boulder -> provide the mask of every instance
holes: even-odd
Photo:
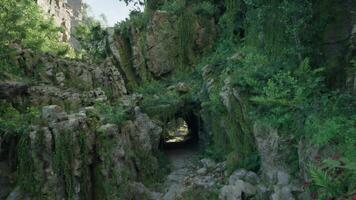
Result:
[[[177,91],[182,93],[186,93],[189,92],[190,88],[187,83],[183,82],[181,82],[177,84],[176,87]]]
[[[247,172],[247,173],[243,179],[245,181],[251,184],[255,185],[259,183],[260,181],[260,179],[257,174],[251,171]]]
[[[261,168],[262,178],[268,182],[268,183],[273,185],[277,183],[278,179],[277,174],[280,173],[281,184],[287,182],[286,179],[289,170],[287,162],[288,151],[281,151],[281,146],[283,142],[283,138],[279,137],[278,130],[272,127],[267,124],[264,124],[260,122],[255,122],[253,130],[255,139],[257,146],[258,151],[261,158]]]
[[[212,169],[216,167],[216,162],[214,160],[207,158],[205,158],[201,160],[200,161],[203,167],[208,169]]]
[[[285,171],[278,171],[277,174],[277,184],[280,185],[288,185],[289,183],[289,174],[284,172]]]
[[[205,188],[209,188],[213,187],[216,183],[216,182],[215,178],[211,175],[205,175],[207,176],[195,177],[192,181],[192,183],[197,186]]]
[[[201,175],[205,175],[207,172],[208,171],[207,168],[203,168],[205,167],[201,168],[197,170],[197,174]]]
[[[155,200],[160,199],[162,195],[161,193],[153,192],[148,189],[141,183],[140,183],[135,182],[130,184],[129,193],[131,193],[126,195],[131,197],[130,198],[130,199],[135,200],[143,200],[141,199]],[[126,191],[127,193],[129,192],[127,191]]]
[[[237,180],[232,184],[228,184],[230,185],[224,186],[220,191],[219,199],[234,200],[240,200],[243,194],[246,196],[252,196],[256,194],[257,192],[257,188],[249,183],[245,182],[242,180]]]
[[[139,107],[135,107],[135,119],[134,124],[136,128],[136,132],[134,133],[139,141],[139,143],[144,150],[148,152],[150,152],[154,149],[158,149],[160,137],[161,136],[162,128],[152,121],[148,116],[148,115],[141,112]]]
[[[65,114],[60,106],[55,105],[51,105],[49,106],[44,106],[42,109],[42,119],[50,121],[54,121],[63,120],[67,119],[67,118],[66,114]]]
[[[243,169],[239,169],[234,172],[232,174],[229,178],[229,183],[230,185],[234,185],[237,181],[242,180],[243,180],[248,172],[247,170]]]
[[[271,200],[295,200],[294,196],[293,195],[290,187],[288,186],[285,186],[281,187],[276,187],[273,194],[271,196]]]
[[[239,186],[231,185],[226,185],[220,189],[219,198],[221,200],[242,200],[242,196],[241,198],[242,192],[242,188],[237,187]]]

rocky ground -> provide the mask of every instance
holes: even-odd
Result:
[[[306,200],[310,198],[303,193],[301,193],[303,188],[298,187],[298,184],[290,181],[289,175],[280,171],[277,174],[277,182],[275,185],[271,186],[264,182],[259,175],[254,172],[243,169],[239,169],[235,171],[230,175],[227,174],[225,162],[219,163],[207,158],[199,159],[201,156],[196,148],[192,147],[169,150],[165,152],[171,163],[172,170],[166,179],[163,185],[162,193],[150,192],[152,199],[169,200],[178,200],[187,198],[186,193],[197,188],[201,188],[207,192],[219,193],[214,197],[208,198],[201,195],[201,200],[209,199],[230,200],[242,200],[246,199],[261,200],[293,200],[295,199]],[[298,197],[294,197],[296,193],[300,193]],[[194,197],[188,196],[190,199]]]
[[[165,193],[162,196],[162,200],[173,200],[180,196],[186,189],[186,180],[194,171],[195,166],[197,165],[199,156],[197,150],[193,147],[185,149],[175,149],[166,151],[166,154],[170,161],[172,166],[172,172],[168,175],[166,180],[164,184],[165,189],[164,190]]]

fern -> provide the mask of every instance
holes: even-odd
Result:
[[[322,196],[327,197],[337,197],[339,196],[342,189],[340,181],[336,178],[334,178],[326,171],[321,169],[314,166],[313,165],[310,169],[310,174],[312,181],[315,186],[319,187],[322,193],[321,194]]]

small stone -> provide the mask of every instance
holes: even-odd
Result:
[[[241,200],[242,191],[241,188],[235,187],[237,186],[230,185],[226,185],[220,189],[219,198],[221,200]]]
[[[182,82],[181,82],[177,84],[176,88],[178,92],[186,93],[189,92],[190,88],[189,87],[186,83]]]
[[[244,169],[240,169],[238,170],[237,170],[234,172],[233,173],[229,178],[229,183],[230,185],[234,185],[236,181],[241,180],[239,179],[244,179],[245,175],[246,177],[247,172],[248,171]]]
[[[49,121],[64,120],[65,118],[65,114],[60,106],[55,105],[51,105],[49,106],[44,106],[42,109],[42,119],[49,120]]]
[[[222,200],[241,200],[242,193],[243,193],[248,196],[252,196],[256,194],[257,192],[257,188],[252,185],[248,183],[238,179],[234,185],[228,185],[223,187],[220,191],[220,193],[219,198]]]
[[[56,80],[58,84],[63,85],[65,84],[63,84],[65,80],[65,76],[63,72],[60,72],[56,74]]]
[[[260,181],[260,179],[256,173],[250,171],[245,175],[244,179],[245,181],[254,185],[258,184]]]
[[[277,174],[278,185],[288,185],[289,183],[289,176],[286,172],[280,171],[278,171]]]
[[[202,159],[200,162],[202,163],[203,167],[208,168],[206,169],[211,169],[216,167],[216,165],[215,161],[211,159],[205,158],[206,159]]]
[[[218,163],[216,166],[216,167],[215,171],[217,172],[221,172],[220,173],[225,171],[226,167],[226,163],[224,162],[220,162],[222,163]]]
[[[252,196],[256,194],[257,192],[257,191],[256,187],[250,184],[251,183],[244,182],[244,188],[243,192],[247,194],[247,196]]]
[[[269,190],[266,186],[262,184],[259,184],[256,186],[258,193],[263,193],[261,194],[268,192]]]
[[[197,169],[197,174],[201,175],[205,175],[207,172],[207,168],[203,168],[205,167],[201,168],[198,170]]]
[[[213,176],[205,176],[201,177],[195,177],[193,181],[192,181],[196,186],[205,187],[203,188],[208,188],[213,187],[216,183],[216,181]]]
[[[276,187],[275,190],[274,194],[271,195],[271,200],[295,200],[295,198],[294,198],[290,188],[289,186],[285,186],[283,187]]]

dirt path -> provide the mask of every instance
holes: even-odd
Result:
[[[161,200],[176,200],[178,196],[184,192],[186,188],[185,185],[185,179],[194,172],[194,168],[197,164],[199,157],[198,148],[189,147],[187,148],[175,149],[167,150],[166,153],[167,156],[171,162],[172,166],[172,172],[168,175],[166,180],[164,184],[165,188],[164,194]]]

